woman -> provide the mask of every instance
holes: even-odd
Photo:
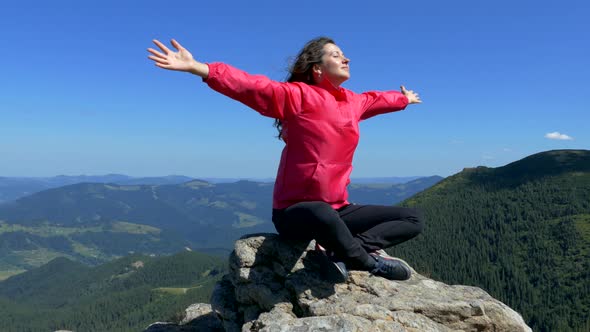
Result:
[[[409,267],[403,262],[387,255],[383,249],[411,239],[420,233],[423,225],[417,210],[391,206],[358,205],[348,203],[346,189],[352,169],[353,155],[359,140],[359,122],[376,115],[405,109],[406,105],[421,102],[417,94],[402,87],[401,92],[393,91],[382,92],[374,91],[358,94],[339,86],[350,77],[349,60],[332,39],[325,37],[319,37],[308,42],[299,53],[291,69],[287,82],[277,82],[260,75],[252,75],[222,63],[205,64],[195,60],[192,55],[175,40],[170,41],[176,52],[169,49],[159,41],[154,40],[160,51],[149,48],[150,58],[160,68],[187,72],[200,76],[211,88],[252,108],[261,114],[275,119],[280,138],[285,142],[273,192],[273,222],[279,234],[289,239],[304,240],[315,239],[320,249],[327,253],[333,263],[328,265],[341,281],[347,278],[347,268],[369,271],[373,274],[393,280],[407,280],[411,274]]]

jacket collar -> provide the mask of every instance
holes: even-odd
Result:
[[[335,97],[336,100],[341,101],[346,100],[346,93],[344,88],[340,87],[335,87],[331,82],[326,79],[318,83],[316,86],[325,90]]]

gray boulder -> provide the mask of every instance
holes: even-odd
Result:
[[[180,325],[166,324],[167,330],[156,330],[153,323],[147,331],[244,331],[292,332],[331,331],[421,331],[504,331],[508,332],[531,331],[520,315],[479,288],[459,285],[450,286],[425,277],[412,270],[413,276],[408,281],[392,281],[361,271],[351,271],[347,281],[339,284],[324,282],[319,275],[319,255],[314,249],[314,243],[294,243],[281,240],[276,234],[254,234],[237,240],[229,261],[230,271],[216,286],[211,298],[211,307],[200,307],[192,317],[185,318]]]

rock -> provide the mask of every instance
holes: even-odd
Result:
[[[196,304],[193,304],[186,309],[185,310],[185,314],[184,318],[180,322],[181,325],[187,324],[194,321],[198,318],[202,318],[208,315],[214,318],[220,323],[220,322],[216,315],[214,315],[210,304],[205,304],[200,303]]]
[[[211,298],[211,307],[196,305],[189,307],[183,325],[177,325],[175,330],[146,330],[150,332],[159,331],[213,331],[204,325],[204,316],[219,325],[209,325],[227,331],[308,332],[315,331],[410,331],[414,332],[439,331],[504,331],[508,332],[531,331],[520,315],[479,288],[459,285],[452,286],[424,277],[415,271],[408,281],[392,281],[361,271],[350,271],[349,280],[340,284],[334,284],[323,281],[319,275],[317,255],[313,242],[306,244],[282,241],[276,234],[255,234],[236,241],[234,253],[230,256],[230,271],[216,286]]]
[[[194,304],[185,309],[185,315],[179,324],[167,322],[159,322],[151,324],[144,332],[182,332],[203,331],[220,332],[225,331],[223,327],[222,323],[217,314],[212,311],[210,304],[206,304],[198,303],[199,304]]]

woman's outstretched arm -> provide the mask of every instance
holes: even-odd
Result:
[[[152,55],[147,57],[154,61],[156,66],[169,70],[182,71],[191,73],[206,79],[209,73],[209,69],[208,65],[195,60],[190,52],[179,44],[176,40],[172,39],[171,44],[177,49],[176,53],[157,40],[152,41],[159,47],[161,51],[156,50],[152,48],[148,48],[148,50]]]
[[[301,88],[295,84],[279,82],[274,81],[262,75],[252,75],[224,63],[214,63],[206,64],[195,60],[190,52],[179,44],[176,40],[172,39],[171,44],[178,51],[173,51],[157,40],[152,40],[161,50],[148,48],[149,59],[153,60],[155,65],[163,69],[188,72],[201,77],[212,89],[240,102],[257,111],[262,115],[282,120],[291,115],[300,112],[302,100]]]
[[[408,90],[403,86],[401,86],[401,91],[387,91],[383,92],[377,91],[373,91],[365,92],[359,95],[361,98],[361,104],[359,118],[361,121],[377,115],[387,113],[393,112],[405,109],[410,104],[422,103],[419,95],[412,90]]]

